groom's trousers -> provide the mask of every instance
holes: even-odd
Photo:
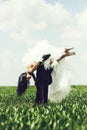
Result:
[[[47,103],[48,99],[48,85],[45,80],[43,83],[43,81],[41,82],[42,81],[36,83],[37,87],[36,98],[36,103],[38,104],[42,104]]]

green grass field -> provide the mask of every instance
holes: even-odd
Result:
[[[27,89],[26,93],[20,97],[17,96],[16,91],[16,87],[0,87],[0,130],[87,130],[87,86],[82,86],[78,85],[80,86],[73,86],[72,85],[70,94],[60,103],[56,103],[48,102],[48,104],[44,105],[38,105],[40,106],[34,105],[35,97],[35,87],[31,86],[31,87]]]

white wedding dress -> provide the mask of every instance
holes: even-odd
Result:
[[[49,90],[48,97],[50,101],[58,102],[56,101],[60,102],[67,96],[70,91],[70,85],[71,77],[71,73],[68,65],[65,60],[64,58],[63,60],[59,62],[59,63],[55,61],[55,64],[53,65],[54,67],[53,66],[52,79],[52,83],[49,87]]]
[[[52,74],[52,83],[49,87],[48,96],[49,100],[55,102],[61,102],[63,98],[64,99],[66,96],[67,95],[68,95],[70,91],[70,84],[71,76],[71,72],[69,67],[70,67],[67,63],[66,59],[64,59],[59,62],[55,61],[63,54],[64,50],[64,48],[62,49],[60,49],[48,44],[39,44],[37,45],[33,48],[29,49],[27,53],[25,55],[23,59],[23,63],[27,66],[27,65],[32,64],[36,61],[40,61],[42,59],[42,55],[50,53],[53,60],[53,64],[52,65],[53,69]]]

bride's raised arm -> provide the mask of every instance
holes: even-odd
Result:
[[[64,50],[64,54],[59,58],[57,59],[57,63],[58,62],[64,58],[70,56],[77,54],[74,52],[70,52],[71,49],[74,49],[72,48],[65,48]]]

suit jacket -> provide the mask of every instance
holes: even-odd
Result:
[[[37,81],[42,82],[44,82],[48,84],[49,86],[52,82],[52,79],[51,74],[53,69],[52,68],[48,69],[45,69],[43,64],[40,64],[37,69],[36,75],[37,79]]]

